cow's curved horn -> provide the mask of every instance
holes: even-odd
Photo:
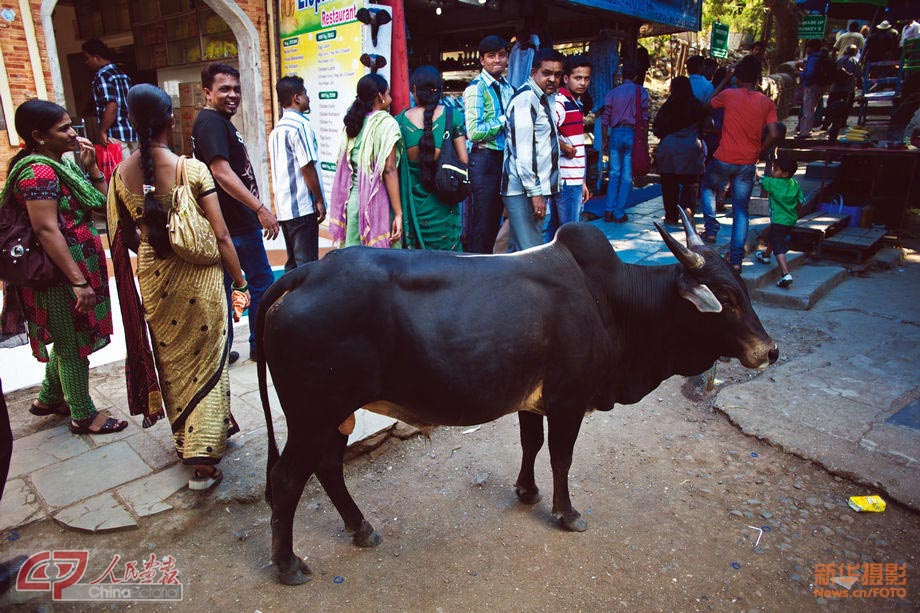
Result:
[[[705,259],[700,255],[691,251],[676,239],[657,222],[653,223],[658,230],[668,247],[685,269],[691,271],[695,271],[701,269],[705,263]]]
[[[688,247],[700,246],[704,246],[705,244],[697,233],[693,223],[689,218],[682,206],[678,206],[678,210],[683,222],[686,236],[686,242]]]

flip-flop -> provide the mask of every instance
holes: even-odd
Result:
[[[80,434],[99,435],[110,434],[122,431],[128,426],[128,422],[111,417],[107,418],[101,428],[96,431],[91,430],[90,427],[96,415],[96,413],[88,418],[81,420],[72,421],[70,425],[70,429],[73,434]]]
[[[197,470],[194,472],[194,476],[189,481],[188,485],[190,490],[199,491],[207,490],[219,484],[222,480],[224,475],[215,465],[214,472],[209,475],[204,476],[200,476]]]
[[[36,416],[46,416],[51,415],[70,416],[70,412],[65,402],[61,402],[41,407],[34,401],[29,410],[30,413]]]

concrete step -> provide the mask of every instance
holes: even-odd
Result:
[[[758,263],[752,254],[744,260],[741,276],[750,292],[760,288],[773,285],[780,277],[780,273],[775,256],[771,256],[771,265]],[[788,251],[786,255],[788,268],[795,278],[797,269],[806,262],[806,254],[795,251]]]
[[[804,265],[795,270],[793,274],[794,282],[789,288],[779,288],[772,284],[758,288],[752,292],[752,298],[758,301],[784,308],[800,310],[808,310],[830,291],[848,279],[850,273],[844,268],[833,266],[822,266]]]

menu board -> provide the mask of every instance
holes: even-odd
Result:
[[[358,11],[368,5],[377,10],[388,10],[360,0],[279,0],[280,30],[281,75],[295,75],[303,77],[311,108],[308,115],[317,137],[324,189],[329,195],[336,165],[343,127],[343,118],[355,98],[357,81],[370,71],[360,60],[363,53],[375,53],[383,56],[389,64],[390,37],[391,29],[389,24],[378,29],[377,46],[373,46],[370,26],[358,21]],[[376,71],[389,80],[389,65]]]

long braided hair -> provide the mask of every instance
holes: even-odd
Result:
[[[169,95],[158,87],[148,84],[138,84],[130,89],[127,96],[129,118],[139,134],[139,148],[145,196],[144,213],[143,218],[147,228],[147,238],[153,248],[157,258],[164,258],[173,253],[169,242],[167,229],[168,213],[155,197],[155,192],[151,189],[155,184],[155,167],[151,152],[151,141],[153,137],[158,136],[170,126],[172,115],[172,101]]]
[[[420,67],[413,72],[410,81],[410,85],[414,90],[415,101],[418,106],[424,107],[423,120],[423,135],[419,143],[419,153],[420,179],[424,188],[433,190],[437,168],[435,157],[436,150],[433,132],[433,116],[442,96],[443,80],[438,70],[434,66],[426,65]],[[449,138],[442,143],[442,147],[452,145]],[[451,109],[445,109],[445,113],[451,112]]]
[[[353,139],[360,133],[367,115],[373,110],[374,101],[378,94],[383,94],[390,88],[385,78],[376,73],[363,76],[357,83],[356,92],[356,98],[343,119],[348,137]]]

